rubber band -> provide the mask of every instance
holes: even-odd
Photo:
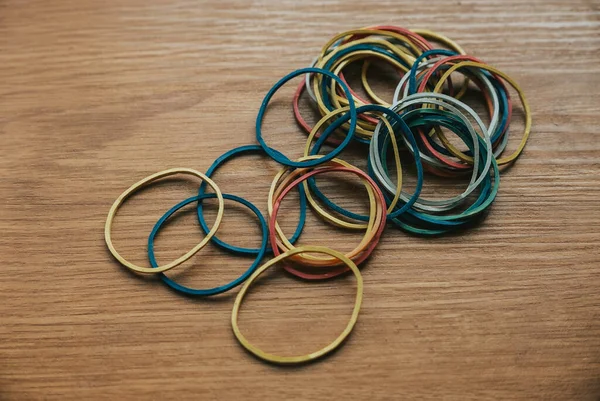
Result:
[[[484,70],[468,68],[465,72],[476,75],[470,77],[480,88],[486,98],[489,110],[495,112],[490,116],[491,120],[489,129],[493,145],[495,158],[500,155],[506,146],[508,139],[508,127],[510,123],[512,114],[512,106],[510,100],[510,96],[503,83],[495,74],[490,74]],[[395,92],[394,99],[398,102],[400,89],[404,86],[404,97],[408,96],[409,92],[414,94],[416,87],[416,70],[421,70],[425,67],[431,67],[425,75],[418,90],[423,91],[423,86],[427,84],[428,79],[441,68],[448,69],[447,62],[470,61],[481,62],[473,57],[456,55],[454,52],[442,50],[434,50],[426,52],[419,56],[411,69],[409,76],[409,85],[405,86],[407,76],[403,77]],[[435,132],[445,148],[440,148],[437,152],[432,150],[432,155],[442,162],[456,169],[469,169],[469,165],[453,164],[439,155],[438,151],[445,155],[457,156],[463,163],[472,164],[472,159],[471,155],[456,150],[447,140],[441,131]],[[449,57],[438,59],[431,59],[421,63],[423,59],[436,55],[444,55]],[[498,110],[502,110],[502,119],[498,125]],[[427,145],[429,149],[436,147],[434,143],[428,141]],[[489,91],[493,98],[493,106],[490,106]],[[484,91],[483,82],[488,89]],[[498,95],[501,101],[498,103]]]
[[[428,200],[421,198],[413,204],[421,210],[440,211],[445,211],[458,205],[481,183],[490,167],[492,159],[491,150],[491,143],[485,126],[476,113],[467,105],[453,98],[443,94],[419,93],[403,99],[392,108],[397,113],[414,105],[430,104],[438,106],[450,111],[464,126],[471,136],[474,147],[475,158],[470,183],[466,190],[460,195],[443,201],[433,200]],[[370,149],[370,160],[374,168],[375,174],[379,181],[389,192],[394,193],[396,189],[381,171],[383,165],[378,140],[374,138],[379,132],[381,125],[376,130]],[[487,152],[482,173],[478,169],[480,148],[477,133],[462,111],[471,116],[477,123],[482,133]],[[404,137],[406,147],[414,154],[422,152],[406,141]],[[403,120],[421,111],[414,110],[403,114]],[[406,202],[409,198],[407,194],[401,193],[401,199]],[[430,158],[426,155],[420,155],[425,161]],[[448,125],[447,128],[453,129],[453,125]],[[431,109],[430,112],[434,113],[436,109]]]
[[[307,179],[315,175],[331,172],[348,172],[356,175],[367,181],[372,188],[378,200],[375,204],[375,221],[370,217],[368,226],[362,241],[354,250],[345,255],[351,259],[358,265],[368,258],[376,246],[385,226],[385,200],[379,188],[367,174],[355,168],[337,166],[335,167],[326,167],[309,171],[293,172],[290,180],[295,179],[279,192],[275,194],[275,199],[269,211],[269,229],[271,246],[275,255],[280,254],[280,248],[285,251],[293,249],[293,245],[289,243],[277,228],[276,223],[277,215],[281,202],[287,193],[293,188]],[[287,271],[299,277],[306,279],[327,279],[345,273],[347,269],[339,268],[323,273],[308,273],[300,271],[290,266],[285,266]],[[321,259],[299,255],[293,259],[304,266],[323,267],[334,267],[338,265],[330,259]],[[373,211],[373,204],[371,204],[371,217]]]
[[[256,121],[256,138],[260,145],[270,157],[281,164],[292,167],[300,168],[307,167],[313,167],[335,158],[350,142],[356,128],[357,118],[357,113],[353,102],[350,106],[350,128],[346,137],[338,146],[328,154],[318,159],[303,161],[293,161],[281,153],[268,147],[262,137],[261,127],[267,107],[272,97],[277,90],[287,82],[297,76],[308,73],[322,74],[338,81],[349,99],[353,99],[347,86],[341,80],[341,79],[330,72],[319,68],[304,68],[295,71],[285,76],[276,83],[266,95],[260,107]]]
[[[233,201],[242,204],[251,210],[257,217],[261,227],[262,237],[262,241],[253,264],[239,277],[224,285],[208,289],[195,289],[181,285],[163,273],[158,274],[162,281],[171,288],[187,295],[200,296],[210,296],[220,294],[228,291],[244,282],[255,270],[260,263],[267,250],[268,240],[268,227],[265,219],[257,207],[250,202],[238,196],[227,194],[222,194],[224,199]],[[197,196],[191,197],[179,203],[166,212],[157,222],[150,233],[148,240],[148,257],[153,268],[157,268],[158,264],[155,257],[154,248],[154,240],[163,225],[172,215],[185,206],[193,202],[201,203],[205,199],[217,198],[217,194],[203,194]],[[218,242],[216,235],[213,238],[213,242]],[[219,243],[224,243],[220,240]]]
[[[341,253],[325,247],[317,246],[302,246],[290,250],[272,259],[257,269],[248,279],[242,287],[235,300],[232,312],[231,322],[233,331],[236,338],[239,342],[246,350],[262,360],[277,364],[299,364],[315,360],[326,355],[339,347],[351,332],[357,321],[363,297],[363,283],[362,276],[356,264]],[[319,350],[306,355],[294,356],[280,356],[266,352],[254,345],[244,336],[239,328],[238,321],[239,312],[245,296],[253,282],[268,269],[280,262],[295,255],[307,252],[312,252],[325,254],[337,259],[346,265],[351,272],[355,275],[357,283],[357,289],[354,306],[350,319],[347,325],[340,335],[330,344]]]
[[[531,118],[531,112],[523,91],[515,81],[506,74],[499,70],[490,66],[478,62],[468,61],[463,61],[451,66],[443,75],[434,89],[434,92],[439,92],[443,83],[447,80],[451,73],[458,69],[465,67],[474,67],[482,69],[499,76],[507,82],[517,91],[525,112],[525,126],[522,138],[516,150],[509,156],[498,159],[497,163],[501,165],[510,163],[517,159],[525,147],[531,128],[532,121]]]
[[[511,108],[506,106],[507,100],[507,94],[505,88],[501,86],[498,92],[503,102],[499,102],[495,87],[485,74],[479,71],[474,71],[475,75],[469,78],[478,85],[486,98],[491,121],[488,130],[491,136],[491,140],[495,143],[501,145],[494,154],[500,154],[504,148],[506,141],[498,141],[500,135],[508,135],[507,126],[512,112]],[[436,129],[435,133],[442,143],[445,148],[436,149],[436,144],[430,141],[420,129],[419,133],[430,155],[440,161],[441,165],[434,163],[439,167],[451,167],[452,169],[465,170],[472,168],[473,158],[456,150],[448,141],[441,130]],[[417,60],[410,71],[409,77],[410,84],[405,87],[405,98],[410,90],[414,92],[416,72],[416,66],[423,58],[436,54],[449,55],[449,57],[440,60],[449,60],[456,59],[460,60],[467,59],[471,60],[475,58],[464,56],[455,56],[452,52],[437,50],[423,53]],[[435,72],[433,66],[427,72],[418,90],[422,91],[428,79]],[[401,89],[406,82],[406,75],[398,86],[394,96],[395,101],[398,102],[398,96]],[[427,62],[419,64],[418,68],[428,67],[432,63],[437,63],[434,65],[440,65],[440,61],[432,60],[428,60]],[[459,157],[460,161],[458,163],[443,157],[443,154],[451,154]],[[502,119],[499,123],[499,110],[502,109],[503,113]],[[444,151],[450,149],[450,153]],[[488,90],[484,90],[484,85]]]
[[[318,188],[315,181],[311,178],[304,183],[307,199],[315,211],[324,218],[328,220],[329,214],[318,208],[313,198],[311,193],[313,193],[327,206],[340,214],[353,219],[361,221],[366,221],[366,216],[361,215],[350,212],[332,202]],[[311,151],[310,150],[310,145],[317,132],[325,121],[339,113],[343,112],[345,109],[337,109],[326,116],[317,123],[308,137],[306,146],[304,152],[305,156],[308,156],[309,150],[312,156],[319,151],[324,138],[320,138]],[[392,135],[392,143],[394,154],[394,158],[397,174],[397,188],[401,188],[402,182],[402,167],[401,169],[399,150],[396,141],[395,136]],[[413,202],[418,198],[422,185],[423,178],[422,173],[422,169],[417,168],[419,177],[420,177],[414,197]],[[392,213],[399,199],[400,194],[398,190],[393,199],[389,204],[387,208],[387,213]],[[394,132],[386,117],[382,117],[382,122],[384,122],[390,131]],[[363,106],[372,110],[377,110],[382,106],[374,105]],[[393,119],[394,113],[387,110],[387,111]],[[408,135],[412,135],[407,127]],[[352,225],[345,228],[354,228]],[[396,114],[396,119],[400,120]],[[402,213],[403,209],[397,213]]]
[[[355,59],[358,55],[362,58],[369,57],[376,57],[385,60],[406,73],[412,64],[407,64],[403,53],[387,42],[381,40],[365,39],[361,39],[338,48],[318,63],[315,65],[319,68],[334,71],[334,73],[339,74],[345,61],[351,59]],[[349,104],[348,99],[336,95],[335,84],[332,80],[329,92],[333,101],[338,103],[337,107],[341,107],[338,102],[345,102],[344,106]],[[329,82],[317,79],[320,83],[322,88],[319,92],[313,88],[317,101],[320,101],[320,93],[327,93],[324,89]],[[327,97],[323,97],[321,106],[324,112],[332,110],[332,106]]]
[[[390,59],[387,57],[398,57],[402,55],[395,47],[388,43],[379,39],[363,39],[355,43],[351,43],[346,46],[337,48],[324,59],[321,63],[326,61],[335,63],[330,67],[326,64],[316,64],[320,60],[315,60],[314,65],[321,66],[332,69],[334,73],[344,80],[341,71],[348,63],[359,57],[371,56],[382,57],[397,65],[397,67],[405,71],[409,69],[401,64],[402,59]],[[293,103],[294,113],[299,124],[309,133],[311,129],[301,115],[299,109],[299,98],[303,90],[306,88],[310,97],[316,102],[318,102],[317,98],[310,87],[306,87],[306,82],[310,82],[310,75],[307,75],[305,82],[301,82],[296,91]],[[359,120],[356,134],[365,136],[367,140],[378,121],[367,115],[359,115]],[[335,81],[331,81],[332,86],[329,91],[333,96],[332,100],[337,108],[342,107],[341,102],[345,105],[349,104],[347,98],[336,94]],[[368,102],[357,96],[351,88],[350,89],[357,106]],[[326,107],[321,105],[322,116],[328,112]],[[340,143],[332,137],[328,142],[334,144]],[[382,46],[388,50],[384,51],[380,46]],[[358,52],[357,49],[364,49]]]
[[[505,107],[502,121],[498,126],[500,104],[499,104],[497,91],[503,100],[503,106],[505,105],[508,95],[505,87],[501,85],[498,92],[490,79],[497,80],[496,76],[492,75],[488,78],[486,74],[479,70],[465,71],[474,75],[470,77],[480,88],[485,97],[488,104],[490,103],[489,95],[491,93],[493,106],[489,108],[490,112],[494,111],[490,116],[491,121],[488,129],[491,135],[492,140],[495,141],[497,137],[496,130],[504,131],[506,120],[510,118]],[[468,60],[480,62],[478,60],[469,56],[451,55],[450,53],[449,57],[439,60],[425,73],[418,90],[422,92],[430,76],[441,67],[447,67],[443,64],[452,61]],[[472,158],[462,154],[463,153],[453,151],[453,147],[446,139],[441,131],[435,132],[445,146],[453,155],[458,157],[463,162],[472,163]],[[413,65],[410,75],[410,89],[414,94],[415,78],[415,70]],[[468,166],[462,165],[453,165],[449,165],[456,168],[469,168]],[[436,60],[429,60],[421,66],[427,66]],[[437,157],[440,161],[445,162],[443,158]],[[437,51],[438,55],[443,52]],[[483,87],[487,86],[487,91]]]
[[[499,182],[499,172],[495,159],[491,158],[490,166],[493,171],[493,183],[490,174],[486,172],[486,163],[479,163],[479,175],[483,177],[477,187],[479,191],[479,196],[472,205],[463,212],[444,215],[437,215],[437,213],[451,211],[451,207],[455,207],[461,204],[464,200],[450,204],[446,201],[429,201],[430,206],[426,208],[430,211],[420,211],[411,209],[397,219],[392,219],[392,223],[407,231],[422,235],[437,235],[466,226],[477,220],[482,213],[490,206],[496,196]],[[451,117],[460,123],[455,114],[445,110],[437,109],[422,109],[413,111],[409,113],[426,112],[425,117],[430,118],[438,113],[441,117]],[[381,183],[389,191],[394,189],[390,182],[387,182],[381,177],[387,175],[385,164],[370,163],[371,170],[383,169],[383,173],[374,173]],[[485,139],[476,134],[475,140],[480,142],[481,153],[479,157],[483,160],[487,160],[488,147]],[[473,142],[468,142],[469,134],[466,126],[456,132],[472,150]],[[378,145],[378,135],[375,135],[371,145],[376,149]],[[413,125],[412,116],[406,112],[407,124]],[[421,96],[433,95],[425,93]],[[443,121],[437,117],[435,121]],[[439,93],[438,96],[446,96]],[[420,198],[420,202],[425,201]]]
[[[361,29],[356,29],[347,31],[336,35],[328,41],[326,45],[322,49],[319,58],[320,59],[329,53],[329,49],[340,39],[355,37],[360,34],[362,39],[367,36],[387,37],[388,38],[395,39],[402,43],[405,43],[415,56],[422,52],[418,48],[407,36],[386,30],[363,28]],[[406,53],[406,62],[411,65],[414,61],[414,57],[411,58],[410,54]],[[334,48],[337,49],[349,43],[344,42]]]
[[[390,56],[377,52],[356,50],[353,48],[351,54],[343,55],[336,63],[333,67],[334,73],[341,75],[341,71],[346,66],[348,61],[353,61],[366,58],[383,60],[394,67],[402,73],[407,73],[409,69]],[[330,104],[326,109],[322,109],[322,115],[331,110],[344,107],[349,104],[348,100],[344,97],[336,95],[329,97],[318,98],[318,105],[324,104],[325,99]],[[377,122],[373,117],[366,115],[362,115],[357,128],[357,133],[369,137],[372,135],[372,131]],[[329,88],[328,93],[336,93],[335,81],[332,81]],[[381,105],[388,107],[391,105],[383,101]],[[364,101],[362,105],[367,104],[372,104],[373,102],[368,102]],[[370,95],[368,89],[366,94]],[[357,103],[358,107],[362,104]]]
[[[378,96],[371,87],[368,81],[367,74],[368,69],[371,65],[371,59],[365,59],[362,65],[361,72],[361,80],[364,89],[371,100],[375,103],[382,105],[386,107],[390,107],[393,103],[387,102]],[[408,71],[401,71],[400,76],[402,77]]]
[[[198,171],[186,168],[173,168],[153,174],[141,180],[134,184],[120,195],[113,204],[108,214],[105,226],[105,241],[111,254],[124,266],[138,273],[149,274],[155,274],[167,271],[183,263],[189,259],[205,246],[215,234],[221,223],[224,211],[224,200],[221,192],[219,188],[209,177]],[[219,206],[215,221],[212,228],[202,240],[202,241],[184,255],[169,263],[161,266],[153,267],[142,267],[128,261],[119,254],[113,245],[111,235],[112,225],[117,212],[121,205],[134,193],[140,189],[160,179],[177,174],[185,174],[195,176],[208,184],[213,190],[218,200]]]
[[[365,220],[369,223],[355,223],[342,220],[328,213],[319,206],[311,195],[309,191],[306,191],[306,182],[314,178],[310,178],[303,182],[301,187],[305,187],[306,196],[314,211],[322,217],[326,221],[338,227],[353,230],[361,230],[368,229],[373,225],[375,216],[376,204],[376,197],[371,184],[366,180],[362,180],[369,197],[370,209],[369,215]],[[291,173],[285,179],[278,175],[274,181],[275,185],[273,193],[272,199],[276,199],[283,189],[294,179],[312,170],[308,169],[292,171],[283,170],[284,173]],[[347,162],[340,159],[335,159],[327,163],[327,167],[344,167],[358,170],[356,167]],[[307,156],[307,159],[318,157],[316,156]],[[278,234],[282,236],[282,232],[278,230]]]
[[[343,62],[345,57],[354,57],[358,54],[359,55],[373,56],[380,57],[391,63],[397,68],[403,69],[403,71],[408,71],[408,67],[406,67],[400,62],[403,60],[394,58],[395,53],[390,54],[379,48],[368,44],[359,44],[349,43],[332,52],[328,57],[323,59],[325,63],[322,67],[327,70],[333,69],[335,74],[340,74],[343,64],[336,69],[336,62]],[[341,101],[345,100],[344,105],[348,105],[351,103],[346,99],[333,96],[336,92],[335,87],[335,81],[331,82],[331,87],[327,90],[328,81],[324,79],[322,80],[316,78],[313,84],[313,91],[317,99],[317,104],[322,114],[325,114],[338,108],[342,107]],[[356,132],[368,139],[372,134],[373,127],[371,123],[366,123],[366,125],[359,123]],[[332,98],[325,96],[328,92]],[[367,40],[362,40],[358,42],[364,43]],[[316,65],[321,66],[321,64]]]
[[[215,160],[204,175],[211,178],[217,169],[233,158],[250,153],[265,153],[262,147],[258,145],[245,145],[229,150]],[[290,243],[295,243],[301,235],[306,219],[306,198],[303,187],[298,187],[300,200],[299,203],[300,208],[299,211],[300,216],[298,224],[294,233],[290,239]],[[247,255],[256,255],[260,253],[262,248],[247,248],[230,245],[214,236],[211,241],[218,246],[230,252]],[[203,214],[202,202],[198,202],[197,210],[198,220],[202,229],[206,233],[209,229]],[[205,192],[206,185],[203,183],[200,187],[198,196],[202,196]],[[267,248],[267,252],[271,252],[271,248]],[[241,197],[241,202],[246,202]]]
[[[417,182],[415,190],[409,200],[405,199],[403,204],[398,208],[392,211],[395,207],[397,202],[395,193],[394,199],[388,203],[387,219],[392,219],[399,216],[407,210],[416,202],[420,195],[423,184],[423,171],[420,153],[414,154],[417,176]],[[381,113],[393,121],[393,125],[397,126],[403,135],[403,141],[409,143],[413,148],[417,147],[415,139],[410,129],[399,115],[394,111],[379,105],[366,105],[358,108],[357,112],[368,111],[375,111]],[[306,182],[310,190],[307,190],[307,199],[311,192],[329,208],[342,215],[357,220],[366,221],[366,216],[353,213],[339,206],[327,198],[317,187],[313,179],[311,179]],[[317,123],[309,136],[305,150],[305,155],[310,143],[323,123],[329,118],[326,116]],[[323,135],[315,144],[310,152],[311,155],[317,153],[326,139]],[[340,124],[343,120],[338,118],[332,125]],[[332,116],[342,111],[339,109],[329,114]],[[399,155],[395,154],[396,162],[399,162]],[[314,203],[310,204],[314,207]]]
[[[417,30],[411,30],[400,27],[395,26],[383,25],[373,26],[366,28],[369,29],[384,31],[388,31],[404,35],[405,36],[410,39],[412,43],[413,43],[423,51],[431,50],[433,48],[432,44],[428,42],[426,38],[420,34],[419,34]]]

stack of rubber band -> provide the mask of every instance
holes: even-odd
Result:
[[[166,285],[179,292],[195,296],[210,296],[223,293],[243,284],[234,304],[231,322],[235,336],[248,351],[267,362],[287,364],[307,362],[327,354],[340,345],[355,326],[362,300],[362,277],[358,268],[374,251],[387,224],[410,233],[427,236],[439,235],[470,226],[483,217],[498,193],[500,169],[513,163],[524,149],[531,127],[530,109],[521,89],[508,75],[467,54],[457,43],[442,35],[426,30],[411,30],[390,26],[377,26],[340,33],[327,42],[310,67],[297,70],[280,79],[265,96],[256,120],[256,138],[259,145],[247,145],[230,150],[217,159],[205,173],[185,168],[177,168],[156,173],[136,183],[120,195],[111,208],[105,225],[105,239],[111,253],[124,266],[137,273],[157,275]],[[306,355],[289,357],[266,353],[249,342],[241,332],[237,323],[240,307],[250,286],[263,272],[282,261],[284,269],[293,276],[308,280],[328,279],[351,272],[357,277],[357,293],[354,309],[349,324],[335,341],[318,351]],[[123,258],[114,247],[111,236],[112,224],[118,209],[136,191],[165,177],[183,174],[202,180],[198,194],[175,205],[158,220],[148,238],[148,255],[151,267],[138,266]],[[249,153],[264,153],[283,166],[274,178],[267,198],[268,218],[264,217],[255,205],[233,194],[223,194],[211,178],[222,164]],[[188,288],[163,274],[190,259],[210,242],[235,255],[250,256],[255,259],[240,277],[222,286],[206,289]],[[272,97],[285,84],[295,77],[303,77],[292,100],[296,121],[308,135],[303,157],[293,160],[265,143],[262,133],[262,123]],[[154,239],[167,220],[180,209],[189,204],[196,204],[199,224],[205,235],[201,242],[178,259],[162,265],[157,262],[154,252]],[[303,231],[308,206],[327,223],[347,230],[364,230],[364,236],[356,248],[345,254],[320,246],[294,246]],[[244,248],[231,245],[216,237],[224,212],[225,199],[248,207],[257,216],[262,232],[260,248]],[[369,198],[369,213],[365,215],[354,213],[333,202],[317,186],[315,177],[336,172],[348,173],[361,179]],[[373,61],[387,63],[399,72],[392,104],[387,103],[374,92],[367,79]],[[460,195],[445,199],[431,199],[421,196],[425,173],[443,177],[464,178],[466,188]],[[294,189],[299,193],[300,220],[292,237],[288,239],[277,222],[281,202]],[[525,126],[517,149],[507,157],[503,155],[508,143],[513,107],[507,84],[517,92],[525,115]],[[352,141],[363,147],[368,167],[365,172],[338,157]],[[362,63],[360,79],[366,96],[362,98],[347,83],[343,72],[351,63]],[[305,91],[322,118],[312,128],[300,113],[300,97]],[[485,104],[488,122],[460,99],[472,88],[477,88]],[[411,194],[403,188],[401,156],[416,167],[416,185]],[[204,217],[203,200],[217,198],[219,206],[215,221],[210,228]],[[457,137],[464,145],[461,149],[450,141],[443,129]],[[266,254],[272,254],[273,258],[259,267]],[[322,154],[323,145],[334,147],[329,153]],[[431,42],[443,46],[436,49]]]

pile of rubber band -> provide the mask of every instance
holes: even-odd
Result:
[[[340,33],[329,40],[310,67],[297,70],[279,80],[266,95],[259,110],[256,122],[257,145],[247,145],[230,150],[216,160],[205,173],[185,168],[176,168],[156,173],[136,183],[120,195],[111,207],[105,226],[105,239],[111,253],[124,266],[138,273],[158,275],[165,284],[178,292],[195,296],[210,296],[223,293],[243,284],[234,303],[231,322],[235,336],[247,351],[266,361],[285,364],[300,363],[316,359],[338,347],[354,328],[362,301],[362,277],[358,268],[373,252],[387,224],[417,235],[439,235],[470,226],[484,216],[498,193],[500,169],[513,163],[524,149],[531,127],[530,110],[522,90],[508,75],[467,54],[458,44],[446,37],[427,30],[412,30],[391,26],[377,26]],[[352,272],[357,280],[356,300],[350,322],[337,339],[323,349],[306,355],[289,357],[266,353],[249,342],[237,326],[238,314],[245,295],[254,281],[268,269],[283,261],[284,269],[292,275],[307,280],[322,280]],[[111,240],[112,224],[118,209],[136,191],[165,177],[183,174],[201,179],[198,195],[176,204],[158,220],[148,238],[148,255],[151,267],[142,267],[128,261],[117,252]],[[225,162],[249,153],[264,153],[283,166],[273,180],[268,196],[268,219],[251,203],[236,195],[222,193],[211,177]],[[254,261],[240,277],[225,285],[208,289],[194,289],[179,284],[163,273],[188,260],[210,242],[234,254],[254,257]],[[262,123],[272,97],[285,83],[298,76],[305,77],[298,87],[292,103],[297,122],[308,134],[303,157],[293,160],[265,143],[262,133]],[[154,255],[154,239],[167,220],[180,209],[189,204],[196,204],[199,224],[205,235],[201,242],[181,257],[167,264],[159,265]],[[321,246],[293,246],[302,233],[308,205],[327,223],[349,230],[364,230],[363,238],[356,248],[346,254]],[[231,245],[216,237],[223,215],[225,200],[241,203],[257,216],[262,232],[260,248],[244,248]],[[315,177],[336,172],[346,173],[359,177],[367,190],[370,208],[368,215],[355,214],[333,202],[317,186]],[[374,92],[367,79],[367,72],[373,61],[387,63],[399,72],[392,105],[386,102]],[[468,183],[463,193],[448,199],[427,199],[421,195],[425,172],[442,177],[464,178]],[[299,191],[300,219],[294,234],[288,239],[277,222],[280,205],[289,192]],[[513,107],[507,84],[517,92],[525,115],[525,126],[517,149],[508,156],[502,155],[508,144]],[[368,167],[366,172],[337,157],[352,141],[363,147]],[[362,63],[361,79],[366,98],[362,98],[347,84],[343,69],[356,62]],[[415,164],[417,179],[416,186],[412,194],[402,189],[401,154]],[[485,103],[488,122],[460,99],[472,88],[477,88]],[[304,91],[322,117],[312,128],[301,115],[299,104]],[[204,216],[203,199],[217,199],[219,206],[214,224],[209,228]],[[465,146],[453,145],[443,130],[456,136]],[[267,263],[260,265],[267,253],[273,256]],[[334,149],[322,155],[324,144]]]

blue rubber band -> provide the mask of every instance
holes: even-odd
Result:
[[[404,230],[419,235],[438,235],[471,225],[484,213],[491,204],[497,195],[500,179],[498,166],[494,158],[492,158],[491,166],[493,171],[494,182],[492,187],[491,179],[492,173],[488,173],[483,181],[479,184],[480,192],[478,199],[468,208],[460,214],[437,216],[419,212],[412,209],[405,214],[396,219],[392,219],[392,223]],[[467,145],[471,150],[473,146],[471,139],[464,131],[459,129],[455,132]],[[480,156],[483,161],[487,156],[487,150],[483,138],[478,137],[482,150]],[[482,171],[484,165],[480,165],[479,171]],[[432,108],[426,111],[431,112]]]
[[[337,76],[331,72],[323,69],[311,67],[297,70],[287,75],[281,79],[269,90],[262,103],[257,116],[256,123],[256,138],[260,145],[269,156],[279,163],[291,167],[302,168],[313,167],[331,160],[341,153],[350,142],[354,136],[357,124],[358,115],[351,92],[346,84]],[[340,85],[344,91],[349,103],[349,111],[350,127],[346,136],[342,142],[333,150],[329,153],[318,159],[303,161],[293,161],[278,151],[267,146],[262,136],[261,126],[269,103],[275,92],[290,80],[300,75],[309,73],[322,74],[336,80]],[[336,129],[329,126],[322,136],[328,136]],[[344,118],[347,114],[339,118]],[[348,121],[347,117],[344,121]]]
[[[258,145],[247,145],[239,147],[227,151],[216,159],[206,172],[205,175],[211,178],[217,169],[230,160],[248,153],[265,153],[263,148]],[[300,215],[298,224],[294,233],[289,240],[292,244],[296,242],[302,233],[305,224],[306,218],[307,201],[303,186],[298,186],[300,201]],[[230,245],[214,236],[210,239],[218,246],[226,250],[237,254],[248,255],[257,255],[262,250],[259,248],[247,248]],[[203,207],[202,202],[198,202],[197,209],[198,220],[204,233],[208,233],[210,230],[203,214]],[[200,187],[198,195],[202,196],[205,192],[207,185],[204,181]],[[267,247],[267,252],[272,253],[271,247]]]
[[[444,49],[432,49],[424,52],[420,55],[416,59],[411,68],[409,72],[409,86],[408,95],[416,93],[417,86],[416,79],[416,74],[419,64],[425,59],[431,56],[440,55],[448,56],[452,56],[459,55],[459,53],[452,51]]]
[[[509,130],[504,131],[508,120],[508,98],[503,86],[498,81],[489,71],[481,71],[490,81],[499,95],[500,101],[499,107],[502,113],[502,117],[496,129],[491,135],[490,139],[493,144],[503,135],[508,136]],[[453,51],[442,49],[434,49],[422,53],[415,61],[409,72],[409,81],[408,94],[415,94],[417,87],[417,79],[416,74],[419,64],[425,59],[431,56],[441,55],[446,56],[455,56],[460,54]],[[429,138],[427,139],[437,151],[447,156],[454,156],[445,148],[440,146]],[[446,65],[443,65],[439,68],[443,70],[450,67]],[[472,157],[472,152],[468,151],[465,154]]]
[[[407,137],[414,150],[418,149],[414,135],[409,127],[402,118],[395,111],[380,105],[370,104],[359,107],[356,111],[360,114],[372,111],[378,111],[382,113],[389,119],[393,120],[394,124],[399,126],[402,133]],[[361,221],[368,221],[369,216],[357,214],[339,206],[330,200],[323,192],[318,189],[314,177],[310,177],[307,181],[310,191],[329,208],[340,214],[353,219]],[[415,191],[409,200],[402,206],[387,215],[387,219],[390,220],[399,216],[406,211],[418,200],[423,184],[423,169],[419,151],[415,151],[414,155],[417,172],[417,182]],[[326,135],[321,135],[314,145],[310,152],[311,156],[317,154],[320,149],[327,139]],[[343,116],[330,124],[336,129],[345,122],[346,116]]]
[[[243,283],[257,268],[266,252],[268,244],[268,227],[265,219],[257,207],[250,202],[238,196],[227,194],[223,194],[223,198],[237,202],[249,208],[258,217],[262,232],[262,239],[261,246],[253,263],[241,276],[227,284],[221,286],[208,289],[195,289],[184,286],[176,282],[163,273],[158,274],[162,281],[167,285],[173,289],[188,295],[199,296],[210,296],[223,293]],[[154,241],[155,237],[165,222],[177,211],[187,205],[194,202],[200,202],[205,199],[216,198],[216,194],[205,194],[189,198],[179,203],[166,212],[157,222],[150,233],[148,240],[148,256],[152,267],[155,268],[159,266],[156,260],[154,250]]]
[[[509,130],[504,131],[508,120],[508,99],[506,93],[501,85],[494,77],[490,77],[491,82],[499,96],[499,108],[502,117],[498,126],[490,138],[491,143],[495,143],[502,136],[508,136]],[[437,152],[446,156],[451,157],[455,156],[443,146],[434,140],[432,136],[426,135],[426,139]],[[473,156],[472,150],[467,150],[462,152],[468,156]],[[429,155],[433,156],[427,149],[427,148],[423,146],[424,151]],[[419,144],[423,144],[419,135],[416,138]],[[429,131],[432,127],[428,127],[425,131]]]

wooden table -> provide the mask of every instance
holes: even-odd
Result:
[[[282,1],[0,0],[0,202],[0,400],[134,399],[269,400],[598,400],[600,396],[600,207],[599,75],[600,9],[596,0],[484,1],[480,0],[384,1]],[[523,85],[532,107],[534,126],[527,148],[514,167],[503,174],[498,198],[484,224],[467,232],[440,238],[420,238],[389,228],[373,257],[363,266],[365,297],[358,325],[342,350],[317,363],[296,368],[280,368],[262,363],[243,351],[231,333],[230,316],[234,294],[207,300],[188,299],[166,289],[159,282],[130,275],[108,253],[103,238],[103,224],[112,201],[133,182],[161,169],[179,166],[205,170],[218,155],[235,146],[254,142],[254,120],[263,95],[281,75],[307,65],[331,35],[351,28],[380,23],[433,29],[454,38],[470,53],[507,72]],[[312,351],[336,337],[349,316],[355,288],[352,277],[317,284],[297,281],[275,270],[251,292],[240,321],[249,338],[270,351],[290,354]],[[165,181],[133,198],[118,215],[114,235],[117,248],[132,261],[146,263],[146,238],[156,219],[172,205],[196,192],[197,182],[182,179]],[[266,212],[266,193],[278,166],[261,156],[247,156],[225,166],[215,177],[223,191],[245,196]],[[228,255],[212,245],[174,274],[187,285],[212,286],[236,277],[252,260]],[[291,119],[291,85],[284,90],[268,114],[265,129],[268,142],[298,157],[305,137]],[[201,238],[192,209],[180,214],[156,239],[158,260],[168,261],[194,245]],[[220,238],[243,245],[257,244],[259,232],[255,219],[229,203]],[[300,242],[349,250],[362,234],[335,230],[311,216]],[[351,183],[332,179],[322,185],[355,210],[365,209],[365,196]],[[427,195],[460,192],[461,182],[428,181]],[[285,204],[281,222],[289,233],[295,224],[297,207],[292,196]],[[511,141],[513,148],[523,122],[518,108]],[[353,161],[365,159],[359,151],[344,156]],[[390,80],[379,89],[390,98]]]

